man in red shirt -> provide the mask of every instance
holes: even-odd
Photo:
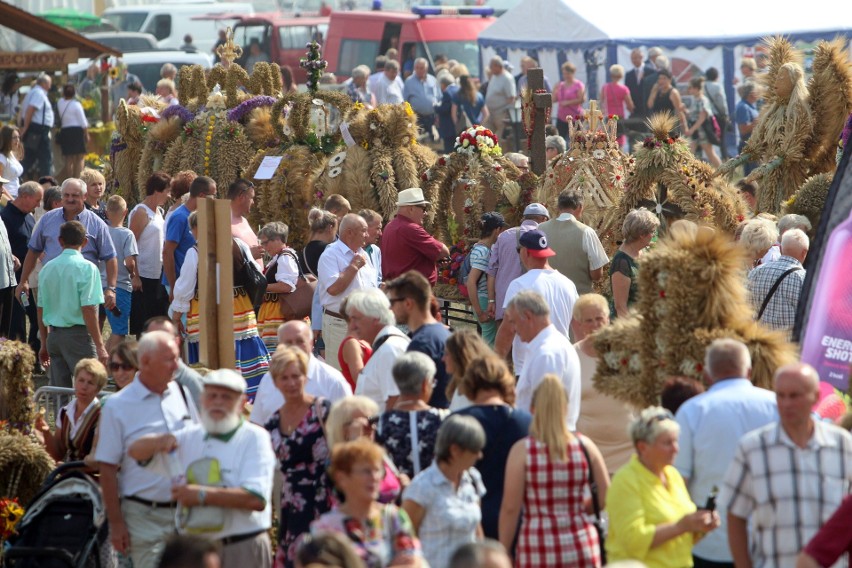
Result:
[[[450,255],[447,246],[429,234],[422,226],[424,216],[430,203],[424,199],[423,191],[419,188],[410,188],[399,192],[397,205],[398,209],[397,215],[385,227],[382,238],[382,273],[384,281],[390,280],[410,270],[418,271],[434,286],[437,280],[437,260]]]

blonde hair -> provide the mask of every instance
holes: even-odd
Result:
[[[107,213],[113,214],[126,211],[127,209],[126,201],[122,197],[118,195],[112,195],[107,201],[106,207]]]
[[[326,437],[329,448],[332,448],[337,445],[346,441],[345,434],[345,429],[355,413],[359,411],[369,417],[377,416],[379,412],[378,404],[370,398],[356,395],[347,397],[339,400],[333,404],[326,421]]]
[[[615,65],[610,66],[609,71],[611,78],[616,77],[623,78],[625,74],[624,67],[618,64],[613,64]]]
[[[641,441],[652,445],[659,435],[668,432],[679,433],[680,429],[679,425],[675,420],[674,415],[668,410],[660,406],[653,406],[644,409],[634,420],[631,424],[629,432],[634,445]]]
[[[529,433],[536,439],[545,444],[551,459],[561,462],[567,461],[567,445],[572,436],[567,427],[566,420],[568,405],[567,393],[558,377],[553,374],[546,374],[534,392],[532,404],[533,408],[533,418]]]
[[[87,372],[96,380],[98,389],[99,391],[104,389],[107,383],[107,371],[105,367],[98,359],[90,358],[85,358],[78,361],[78,362],[75,366],[73,375],[75,380],[81,371]]]
[[[269,371],[274,381],[285,369],[291,363],[296,365],[303,375],[307,375],[308,361],[308,357],[302,350],[295,347],[282,345],[277,348],[272,357],[269,364]]]
[[[572,315],[574,319],[579,321],[581,318],[583,310],[593,307],[597,307],[607,313],[610,311],[608,300],[602,295],[595,293],[587,293],[580,296],[576,301],[574,305]]]
[[[87,185],[84,189],[84,195],[87,190],[87,187],[97,181],[105,185],[105,178],[102,173],[94,169],[90,168],[84,168],[79,175],[79,179],[83,181]]]

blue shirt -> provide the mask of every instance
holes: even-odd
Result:
[[[753,386],[750,380],[733,378],[716,382],[706,392],[686,401],[678,410],[676,419],[681,428],[679,439],[680,450],[674,464],[685,479],[692,499],[699,507],[703,506],[713,486],[721,488],[727,471],[734,458],[740,439],[747,433],[778,420],[776,400],[773,392]],[[717,500],[717,505],[722,523],[721,527],[707,534],[694,548],[695,556],[715,562],[733,562],[728,543],[724,505]]]
[[[86,230],[87,243],[82,250],[82,256],[91,262],[97,267],[100,261],[106,261],[116,257],[115,251],[107,224],[94,213],[85,208],[73,219],[82,223]],[[52,260],[61,254],[63,249],[58,240],[61,226],[66,222],[63,208],[59,207],[44,214],[36,225],[29,243],[29,249],[37,253],[45,252],[43,262],[45,266]]]
[[[414,73],[405,80],[403,94],[405,101],[409,102],[413,110],[419,115],[432,115],[435,111],[435,107],[443,97],[437,81],[433,75],[429,74],[421,81]]]
[[[433,393],[429,402],[430,406],[437,408],[449,408],[450,401],[445,394],[449,379],[443,360],[444,351],[446,342],[450,335],[450,331],[441,323],[425,324],[410,334],[411,340],[406,351],[417,351],[425,354],[431,358],[435,364],[437,369]]]
[[[185,205],[180,205],[169,217],[166,228],[165,241],[170,241],[178,244],[174,251],[175,276],[176,280],[180,275],[181,268],[183,264],[187,251],[195,245],[196,241],[191,232],[189,226],[188,219],[191,213]],[[162,283],[165,285],[170,285],[164,273],[162,277]]]
[[[751,104],[745,100],[740,100],[737,104],[735,110],[735,122],[738,124],[748,124],[754,121],[758,117],[759,111],[756,105]],[[740,135],[743,141],[748,140],[751,134],[751,133],[744,135]]]

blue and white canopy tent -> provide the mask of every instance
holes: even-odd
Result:
[[[720,0],[700,5],[665,0],[656,4],[622,0],[601,4],[571,0],[523,0],[480,34],[478,41],[483,63],[497,54],[517,67],[522,58],[528,55],[538,60],[553,85],[561,79],[560,65],[569,60],[577,66],[577,78],[587,84],[587,98],[596,98],[601,85],[607,80],[608,66],[618,63],[630,70],[630,52],[634,47],[648,48],[659,45],[672,63],[673,71],[680,82],[685,82],[694,71],[715,67],[720,71],[731,112],[736,101],[733,79],[740,76],[739,61],[743,56],[753,54],[764,37],[781,34],[796,42],[808,43],[852,33],[852,14],[831,0],[812,0],[789,9],[774,8],[762,2],[744,2],[740,0]]]

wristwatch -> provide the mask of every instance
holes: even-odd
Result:
[[[114,286],[108,286],[107,289],[109,291],[116,292],[116,287]]]
[[[203,487],[198,490],[198,498],[199,506],[204,506],[206,499],[206,491]]]

